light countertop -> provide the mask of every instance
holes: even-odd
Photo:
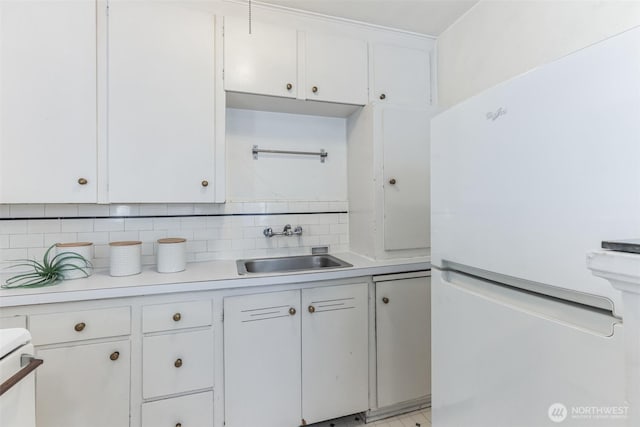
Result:
[[[374,260],[352,253],[338,253],[333,255],[353,265],[352,267],[321,271],[238,275],[235,260],[211,261],[188,263],[185,271],[176,273],[157,273],[154,266],[145,266],[140,274],[126,277],[110,277],[107,270],[96,270],[91,277],[64,281],[51,286],[31,289],[26,288],[0,289],[0,307],[7,307],[27,305],[150,295],[166,294],[181,292],[204,291],[246,287],[254,287],[325,280],[329,280],[424,270],[431,268],[430,257],[423,257],[406,259]],[[11,275],[4,274],[0,278],[2,282]]]

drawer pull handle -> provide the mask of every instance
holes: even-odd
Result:
[[[209,184],[210,183],[206,180],[203,180],[201,183],[202,187],[207,187]]]
[[[317,86],[313,86],[312,88],[312,92],[315,93],[319,92],[318,91],[318,87]]]
[[[79,178],[77,182],[78,182],[78,184],[82,185],[86,185],[88,182],[89,181],[85,178]]]
[[[382,100],[386,99],[386,94],[382,93],[383,94],[380,94],[379,98]]]
[[[182,424],[180,423],[176,423],[175,427],[182,427]]]
[[[308,308],[309,313],[314,313],[316,309],[315,308],[314,306],[310,305]]]
[[[293,85],[291,83],[287,83],[286,85],[286,89],[290,91],[292,89]]]
[[[79,322],[81,323],[77,323],[74,327],[74,330],[78,332],[82,332],[85,329],[86,325],[84,322]]]
[[[388,304],[389,303],[389,299],[388,297],[384,297],[383,296],[382,301],[384,304]]]
[[[291,316],[292,314],[292,316],[296,314],[296,309],[292,307],[288,310],[288,311]]]
[[[178,358],[180,359],[178,359],[174,362],[174,366],[177,368],[183,367],[182,366],[183,364],[182,359]]]
[[[173,315],[173,320],[177,322],[181,320],[181,313],[178,312]]]
[[[110,358],[111,361],[115,361],[119,359],[119,357],[120,353],[117,351],[113,351],[115,352],[111,353]]]

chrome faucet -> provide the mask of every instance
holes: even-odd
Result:
[[[270,227],[265,228],[263,231],[264,236],[269,238],[275,236],[281,235],[284,236],[300,235],[304,232],[301,226],[298,226],[292,231],[290,224],[286,224],[282,232],[273,232],[273,229]]]

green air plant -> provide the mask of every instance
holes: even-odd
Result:
[[[89,270],[92,266],[91,262],[86,259],[82,256],[73,252],[62,252],[50,258],[50,253],[55,246],[53,244],[45,253],[42,262],[28,259],[16,260],[21,263],[9,267],[9,268],[26,267],[32,268],[34,270],[18,274],[6,280],[1,288],[15,288],[19,287],[30,288],[42,287],[55,284],[59,281],[64,279],[64,273],[71,271],[81,271],[87,278],[89,275]]]

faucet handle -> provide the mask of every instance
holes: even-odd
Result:
[[[272,237],[274,235],[273,231],[271,227],[268,227],[263,230],[264,237]]]

